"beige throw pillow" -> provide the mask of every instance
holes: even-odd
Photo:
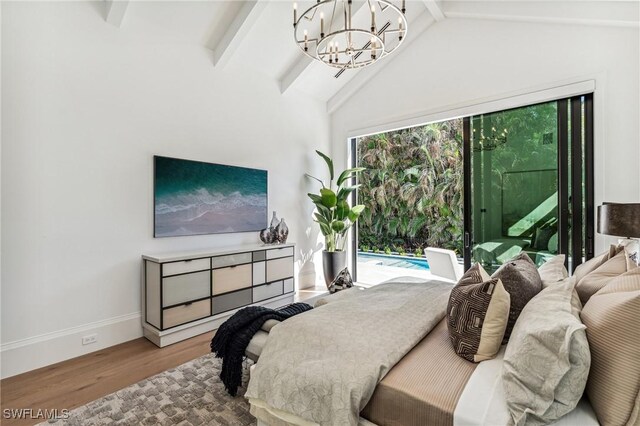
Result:
[[[462,357],[472,362],[478,362],[489,359],[494,358],[500,349],[509,316],[510,302],[510,297],[499,279],[492,279],[485,271],[480,264],[475,264],[465,273],[456,286],[452,289],[447,310],[447,322],[450,336],[455,352]]]
[[[574,276],[578,282],[585,276],[596,269],[610,258],[610,251],[607,251],[577,266],[573,273],[573,277]]]
[[[586,304],[581,314],[582,320],[587,327],[587,335],[591,349],[592,363],[586,390],[590,401],[601,425],[640,425],[640,268],[635,268],[609,281],[605,287],[592,296]]]
[[[540,266],[538,269],[542,282],[542,287],[545,288],[552,284],[560,282],[568,277],[568,272],[564,264],[566,255],[562,254],[553,257]]]
[[[568,278],[561,283],[545,288],[527,304],[518,318],[505,353],[502,376],[506,402],[515,425],[539,425],[551,423],[573,410],[582,397],[587,380],[590,363],[590,354],[585,329],[579,318],[580,302],[574,290],[575,280]]]
[[[628,259],[626,251],[622,249],[614,256],[606,261],[584,277],[577,281],[576,289],[582,303],[585,304],[591,296],[604,287],[612,279],[627,271],[628,265]]]

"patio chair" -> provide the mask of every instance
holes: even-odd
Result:
[[[458,262],[454,251],[440,248],[430,247],[426,248],[424,253],[429,265],[430,272],[435,276],[457,282],[462,276],[464,272],[464,268]]]

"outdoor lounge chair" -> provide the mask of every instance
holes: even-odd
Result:
[[[462,276],[464,272],[463,266],[458,263],[457,258],[454,251],[440,248],[429,247],[425,249],[425,256],[429,264],[430,272],[435,276],[457,282]]]

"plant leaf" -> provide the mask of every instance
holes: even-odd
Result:
[[[340,201],[346,200],[349,194],[361,186],[361,184],[360,184],[352,186],[341,188],[338,192],[337,198]]]
[[[344,230],[346,226],[344,222],[340,220],[337,220],[332,222],[331,227],[334,231],[339,233]]]
[[[322,180],[311,175],[307,173],[305,173],[305,177],[313,179],[319,182],[322,186],[324,188],[325,186]]]
[[[308,193],[308,196],[316,205],[322,202],[322,197],[316,194]]]
[[[328,224],[332,219],[332,211],[328,208],[321,204],[317,204],[316,206],[318,210],[319,213],[326,219]]]
[[[331,208],[336,206],[337,202],[337,197],[335,193],[335,192],[330,189],[326,188],[324,188],[320,190],[320,192],[322,201],[321,201],[324,206],[328,208]]]
[[[362,212],[364,211],[365,207],[364,205],[357,205],[352,208],[351,209],[348,214],[348,217],[350,221],[355,223]]]
[[[350,210],[350,206],[347,202],[343,200],[338,202],[336,208],[336,216],[338,220],[343,220],[347,218]]]
[[[356,174],[362,171],[366,170],[366,168],[362,167],[355,167],[357,168],[352,168],[344,170],[340,175],[338,178],[337,182],[337,186],[339,186],[346,180],[352,177],[351,174]]]
[[[323,153],[316,149],[316,153],[324,159],[328,166],[330,174],[330,180],[333,181],[334,177],[334,169],[333,162],[330,157],[329,157]]]

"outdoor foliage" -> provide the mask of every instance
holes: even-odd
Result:
[[[359,164],[367,169],[359,177],[358,199],[366,207],[359,220],[359,246],[386,251],[391,247],[398,252],[412,252],[430,246],[452,249],[462,255],[463,204],[462,119],[459,119],[365,137],[358,140],[357,151]]]

